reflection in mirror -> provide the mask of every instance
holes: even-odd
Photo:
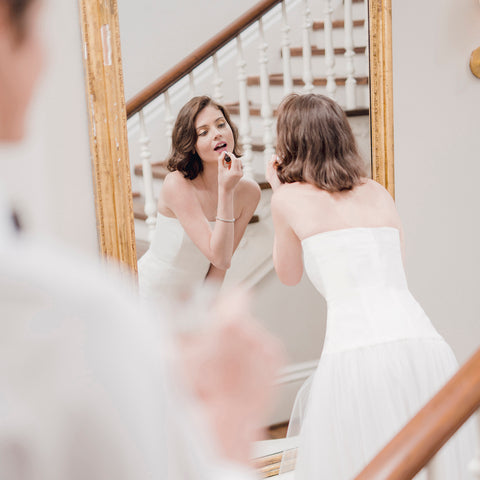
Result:
[[[224,280],[226,286],[241,283],[251,288],[272,271],[273,229],[270,210],[271,189],[265,178],[265,168],[275,151],[275,126],[277,106],[285,95],[292,92],[316,92],[335,98],[346,112],[367,171],[371,172],[369,116],[367,3],[362,1],[342,2],[333,1],[311,2],[297,0],[249,2],[251,8],[222,31],[212,25],[210,40],[204,37],[193,54],[181,50],[177,63],[172,59],[160,78],[145,78],[143,86],[139,86],[139,50],[128,48],[138,31],[138,11],[154,12],[156,8],[154,0],[143,0],[144,8],[133,7],[130,2],[119,0],[125,85],[127,96],[128,127],[140,286],[151,295],[168,293],[169,285],[177,283],[176,276],[168,269],[161,279],[159,251],[171,259],[176,248],[181,257],[176,259],[182,266],[183,275],[178,275],[178,283],[197,283],[208,277],[222,280],[227,266],[231,263]],[[219,214],[225,206],[214,178],[213,159],[201,158],[205,170],[194,178],[184,178],[178,173],[170,173],[166,165],[179,149],[171,143],[176,134],[175,119],[181,110],[194,96],[208,95],[225,108],[224,118],[229,126],[238,125],[240,141],[231,146],[227,143],[227,150],[242,149],[243,178],[235,190],[232,215]],[[232,229],[228,222],[214,221],[217,216],[226,220],[236,219],[233,240],[236,251],[230,263],[226,258],[214,261],[212,244],[219,238],[225,244],[225,237],[218,234]],[[184,21],[184,8],[194,14],[199,5],[186,0],[178,11],[163,12],[162,21],[170,25]],[[163,38],[158,42],[146,42],[142,50],[149,72],[159,44],[164,45],[167,39]],[[190,140],[192,151],[201,137]],[[198,117],[193,116],[193,126],[198,127]],[[168,44],[170,59],[174,47]],[[183,241],[192,242],[187,248]]]

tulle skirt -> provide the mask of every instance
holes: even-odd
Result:
[[[299,480],[352,480],[368,463],[448,380],[458,369],[456,358],[447,343],[441,338],[400,340],[343,351],[323,354],[316,371],[300,390],[295,403],[289,426],[288,436],[298,435],[298,451],[285,452],[281,469],[282,474],[289,471],[296,459],[294,479]],[[458,480],[469,479],[468,464],[474,456],[474,445],[473,424],[469,422],[457,432],[435,457],[428,467],[418,474],[416,479],[441,480]]]

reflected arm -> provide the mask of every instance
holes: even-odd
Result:
[[[235,252],[256,209],[260,200],[261,192],[257,183],[249,180],[242,180],[241,184],[237,187],[238,191],[238,195],[235,199],[235,203],[239,203],[244,206],[234,225],[234,243],[233,252]],[[206,280],[218,283],[222,283],[226,274],[226,269],[219,268],[212,264],[211,264],[208,272],[206,276]]]
[[[272,197],[271,208],[275,234],[273,250],[273,261],[276,272],[281,282],[287,285],[293,286],[299,283],[303,274],[303,265],[302,248],[300,240],[290,226],[286,217],[286,203],[288,196],[282,194],[282,188],[276,191]]]

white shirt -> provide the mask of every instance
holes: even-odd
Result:
[[[223,464],[214,457],[211,439],[190,414],[190,400],[170,378],[165,353],[171,346],[160,318],[155,319],[138,304],[136,297],[116,278],[107,275],[97,266],[57,246],[52,249],[19,237],[10,225],[10,214],[0,199],[0,480],[84,480],[202,479],[243,480],[251,478],[251,473],[230,464]]]

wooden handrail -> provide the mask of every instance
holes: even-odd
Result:
[[[136,113],[178,81],[190,73],[193,69],[199,65],[260,18],[282,0],[262,0],[254,6],[224,29],[202,45],[149,85],[129,100],[126,104],[127,118],[129,118]]]
[[[410,480],[430,461],[437,452],[447,441],[480,406],[480,349],[471,358],[454,376],[383,449],[354,480]]]

